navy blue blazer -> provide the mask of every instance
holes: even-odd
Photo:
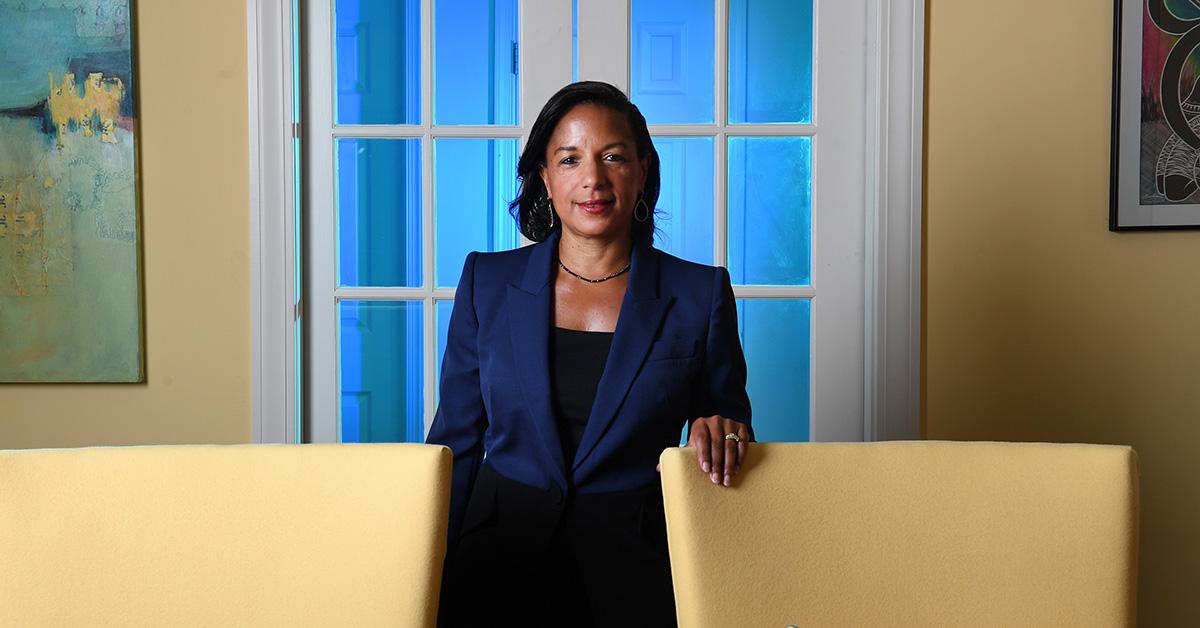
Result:
[[[633,247],[630,274],[608,358],[575,460],[565,460],[551,402],[549,351],[558,238],[557,231],[541,243],[506,252],[468,254],[459,283],[449,326],[440,384],[440,402],[426,442],[448,446],[454,454],[449,534],[451,543],[457,538],[468,496],[485,455],[489,467],[507,478],[560,495],[637,489],[659,481],[655,467],[663,449],[679,445],[681,429],[696,417],[719,415],[744,423],[750,432],[751,411],[746,389],[746,366],[738,334],[734,296],[727,270],[685,261],[648,246]]]

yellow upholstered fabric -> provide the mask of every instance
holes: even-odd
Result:
[[[451,454],[447,448],[414,444],[381,445],[308,445],[182,446],[0,451],[0,626],[433,626],[436,616],[448,507]]]
[[[728,489],[714,485],[697,468],[693,449],[668,449],[661,460],[672,570],[680,627],[891,626],[1132,626],[1135,622],[1137,543],[1137,472],[1135,451],[1124,446],[923,441],[874,443],[754,443],[740,477]]]

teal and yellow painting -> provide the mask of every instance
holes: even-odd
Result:
[[[136,170],[136,111],[130,0],[0,0],[0,382],[143,382],[142,320],[139,273],[140,232]]]

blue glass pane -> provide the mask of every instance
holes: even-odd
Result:
[[[418,287],[422,285],[420,139],[339,139],[336,143],[338,248],[339,283],[344,286],[389,286]]]
[[[810,325],[811,303],[804,299],[737,299],[740,338],[746,355],[748,372],[747,389],[751,402],[756,440],[761,441],[808,441],[810,432]]]
[[[424,442],[423,385],[423,314],[421,301],[342,301],[339,305],[339,325],[341,419],[340,432],[342,442]]]
[[[692,123],[713,123],[714,95],[714,2],[710,0],[632,0],[631,51],[631,98],[651,124]]]
[[[734,284],[783,285],[810,285],[811,278],[811,138],[759,138],[735,137],[728,140],[728,267]]]
[[[516,166],[518,146],[516,139],[451,139],[435,139],[434,150],[436,253],[437,286],[455,288],[466,256],[470,251],[497,251],[515,248],[519,245],[519,233],[507,205],[517,194]]]
[[[679,257],[705,264],[713,264],[713,180],[714,172],[713,141],[711,137],[688,138],[654,137],[653,142],[660,156],[661,190],[657,204],[655,246]]]
[[[453,300],[438,300],[436,304],[437,332],[437,351],[436,355],[437,359],[437,381],[440,382],[441,378],[441,370],[445,352],[449,324],[453,306]],[[440,402],[440,385],[435,387],[435,399]]]
[[[813,20],[813,0],[729,0],[729,123],[810,123],[812,118]]]
[[[335,0],[335,61],[336,121],[340,124],[420,124],[420,0]]]
[[[516,125],[518,120],[518,87],[517,64],[518,28],[516,0],[436,0],[434,12],[435,24],[434,60],[435,98],[435,123],[441,125]]]

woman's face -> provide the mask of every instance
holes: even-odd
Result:
[[[540,173],[565,234],[577,237],[613,240],[629,236],[634,209],[645,183],[648,159],[638,159],[636,142],[627,120],[619,113],[609,108],[589,103],[575,106],[557,124],[547,146],[544,165]]]

